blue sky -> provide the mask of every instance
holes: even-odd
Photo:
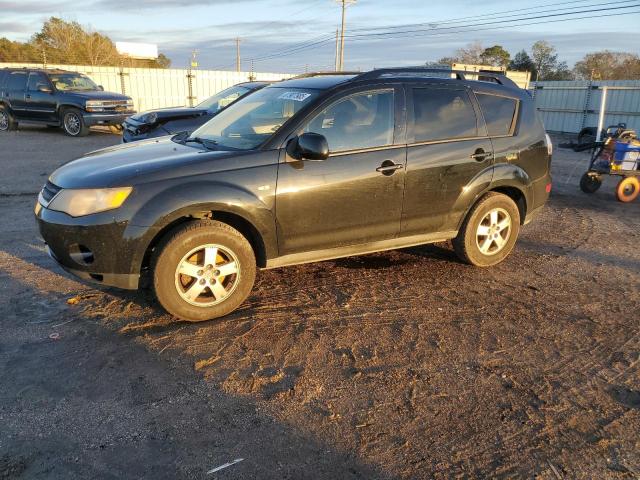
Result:
[[[0,0],[0,35],[15,40],[27,40],[50,15],[76,21],[94,30],[107,34],[114,40],[154,43],[171,58],[175,67],[186,66],[192,50],[197,49],[201,68],[233,69],[235,60],[234,36],[242,37],[241,49],[244,70],[248,70],[253,57],[255,71],[296,72],[331,68],[334,63],[335,44],[330,38],[340,22],[340,10],[335,0],[85,0]],[[560,8],[580,10],[638,5],[629,12],[640,11],[640,0],[621,1],[591,0],[564,2],[540,1],[486,0],[482,2],[467,0],[359,0],[347,10],[348,35],[362,34],[368,29],[407,24],[426,24],[398,30],[423,30],[419,35],[408,33],[402,38],[350,37],[345,48],[345,65],[349,70],[394,65],[413,65],[436,60],[471,42],[478,41],[487,46],[501,44],[514,55],[520,48],[528,49],[534,41],[544,39],[555,45],[561,59],[572,65],[586,53],[606,49],[640,53],[638,30],[640,12],[610,18],[601,16],[626,10],[584,13],[578,21],[554,22],[564,17],[548,17],[536,25],[490,24],[501,19],[481,16],[491,14],[512,15],[502,19],[510,21],[523,15],[534,15],[536,10],[546,10],[546,15],[554,15]],[[310,41],[320,42],[312,47],[291,52],[292,47]],[[474,28],[460,28],[475,23]],[[532,9],[508,13],[516,9]]]

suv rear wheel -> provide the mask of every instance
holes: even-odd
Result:
[[[0,131],[9,131],[17,129],[18,124],[15,118],[7,108],[6,106],[0,105]]]
[[[505,259],[513,249],[519,233],[520,217],[518,207],[511,198],[503,194],[495,192],[490,192],[481,198],[468,214],[457,237],[452,242],[457,255],[464,261],[470,264],[483,267],[495,265]]]
[[[61,111],[61,121],[63,129],[67,135],[74,137],[82,137],[89,134],[89,128],[86,124],[80,111],[74,108],[67,108]]]
[[[189,223],[170,234],[160,247],[154,264],[153,281],[156,296],[166,311],[178,318],[194,322],[208,320],[223,316],[233,311],[247,298],[254,284],[256,272],[256,259],[251,245],[241,233],[228,225],[215,221],[199,221]]]

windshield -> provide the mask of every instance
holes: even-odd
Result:
[[[216,144],[220,148],[243,150],[255,149],[279,130],[282,125],[304,106],[310,103],[319,94],[319,90],[279,87],[267,87],[241,99],[206,123],[192,134],[191,138],[203,139]]]
[[[233,86],[222,91],[202,102],[196,107],[206,109],[215,113],[233,102],[250,91],[250,89],[242,86]]]
[[[63,74],[50,74],[49,77],[57,90],[61,91],[80,90],[93,91],[98,90],[97,85],[87,76],[75,73],[65,73]]]

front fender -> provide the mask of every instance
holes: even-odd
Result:
[[[141,250],[137,256],[136,263],[140,263],[148,247],[159,232],[165,227],[182,218],[192,216],[197,218],[213,211],[223,212],[239,216],[252,225],[261,236],[264,243],[266,258],[277,256],[277,238],[271,198],[260,198],[249,191],[235,185],[218,182],[201,182],[183,183],[151,192],[140,204],[141,205],[133,214],[128,228],[136,231],[142,226],[146,232],[145,236],[141,241]]]

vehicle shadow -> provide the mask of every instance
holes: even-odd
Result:
[[[224,478],[363,478],[389,478],[380,470],[359,460],[355,454],[323,440],[251,396],[234,394],[194,370],[188,356],[167,354],[159,346],[182,330],[181,335],[194,336],[203,327],[174,321],[166,315],[159,314],[144,295],[93,290],[59,274],[46,256],[34,262],[34,253],[23,248],[18,252],[4,246],[0,251],[0,275],[3,285],[0,309],[0,366],[3,382],[0,405],[3,415],[0,473],[10,472],[27,477],[76,478],[203,478],[208,470],[239,458],[244,460],[224,470]],[[120,328],[121,335],[114,334],[114,326],[156,324],[150,328]],[[216,324],[218,329],[229,329],[237,321],[232,318]],[[286,388],[287,379],[270,388],[272,396]],[[291,377],[300,373],[292,366],[285,371]]]

